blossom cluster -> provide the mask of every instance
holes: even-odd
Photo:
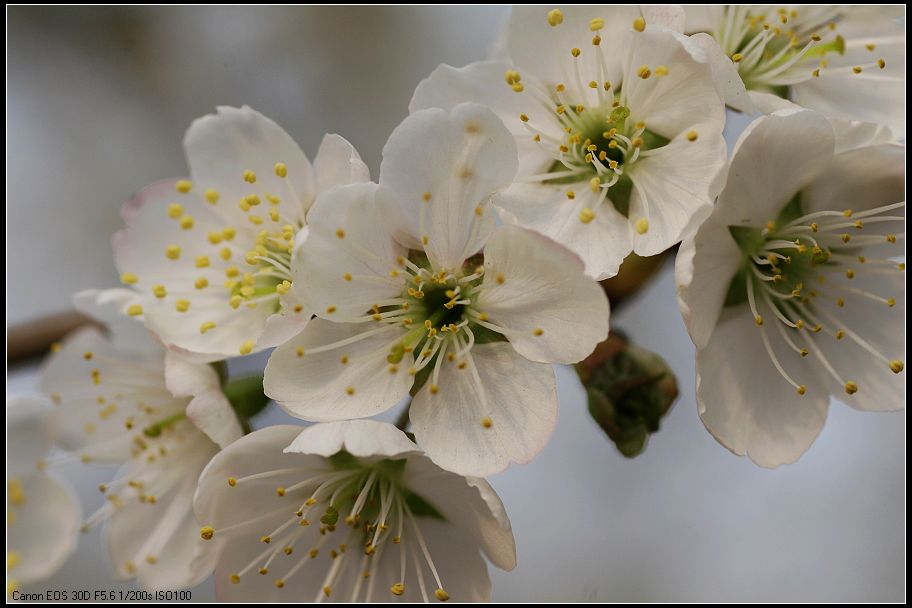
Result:
[[[124,229],[111,240],[123,287],[77,293],[75,306],[102,325],[80,329],[55,346],[40,375],[41,398],[8,397],[8,588],[50,577],[73,549],[77,533],[102,525],[114,575],[153,590],[193,587],[215,573],[217,596],[225,601],[486,601],[492,595],[486,562],[507,571],[517,564],[514,539],[504,505],[484,478],[536,457],[555,428],[558,406],[553,364],[579,364],[609,337],[609,301],[598,281],[612,278],[629,255],[651,256],[675,249],[679,305],[696,350],[698,412],[710,433],[729,450],[768,468],[796,461],[821,431],[831,397],[861,410],[880,411],[904,408],[904,230],[904,34],[890,9],[871,7],[587,7],[514,7],[501,47],[490,59],[458,68],[442,65],[417,86],[406,117],[389,136],[376,179],[346,139],[327,134],[312,161],[279,125],[250,107],[224,107],[192,123],[184,140],[189,176],[151,184],[123,206]],[[79,504],[54,467],[73,460],[121,466],[101,487],[104,505],[82,519]],[[307,425],[252,427],[250,419],[270,400]],[[723,136],[727,108],[758,115],[728,154]],[[224,361],[271,350],[261,377],[234,378]],[[370,419],[393,409],[402,413],[398,425]]]

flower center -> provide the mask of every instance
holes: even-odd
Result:
[[[861,65],[830,68],[826,56],[831,53],[844,54],[846,46],[843,38],[836,31],[842,8],[835,6],[827,6],[773,9],[756,15],[757,6],[726,6],[714,28],[714,36],[726,54],[735,62],[746,88],[770,92],[788,98],[788,87],[808,79],[835,75],[860,74],[866,69],[885,69],[885,60],[880,58]],[[876,45],[868,43],[867,50],[873,53]]]
[[[879,351],[863,336],[864,332],[851,328],[851,310],[846,310],[846,296],[855,296],[881,303],[891,309],[897,304],[892,294],[879,294],[854,286],[862,275],[904,273],[905,264],[892,259],[871,258],[863,254],[864,248],[881,245],[893,245],[904,238],[904,234],[885,233],[884,227],[904,221],[904,216],[888,214],[894,210],[904,208],[905,203],[897,203],[857,213],[850,211],[825,211],[803,214],[800,191],[764,229],[742,226],[730,226],[729,231],[744,255],[742,266],[731,281],[725,303],[727,307],[748,303],[768,354],[777,370],[801,395],[806,393],[806,386],[796,380],[775,354],[766,332],[766,321],[770,320],[787,347],[804,358],[811,355],[843,386],[848,395],[860,390],[857,383],[844,377],[825,356],[819,344],[825,335],[839,341],[847,338],[881,361],[895,373],[900,373],[905,366],[900,359],[892,359]]]
[[[433,584],[435,598],[444,602],[449,598],[419,525],[422,519],[446,520],[442,514],[428,501],[403,485],[401,476],[407,461],[386,459],[372,462],[363,461],[345,452],[340,452],[329,459],[333,467],[324,473],[299,479],[310,472],[304,469],[280,469],[226,480],[232,488],[279,479],[298,480],[283,486],[270,485],[268,491],[288,502],[290,516],[284,523],[259,538],[266,548],[240,570],[228,578],[236,585],[254,571],[263,576],[276,571],[283,573],[274,582],[276,588],[284,588],[302,568],[318,568],[327,572],[314,600],[321,601],[341,587],[352,594],[346,601],[371,601],[382,562],[399,563],[398,578],[380,581],[393,595],[402,596],[413,576],[425,602],[429,600],[428,590]],[[210,539],[220,531],[205,525],[201,530],[202,539]],[[387,572],[396,570],[388,566]]]
[[[593,35],[581,48],[566,49],[572,61],[563,82],[548,84],[536,82],[523,83],[521,74],[515,69],[507,70],[504,77],[507,85],[515,92],[530,96],[542,110],[533,115],[521,114],[519,119],[542,151],[554,159],[545,173],[522,177],[521,181],[549,184],[567,185],[566,196],[571,202],[580,196],[579,188],[597,195],[591,204],[583,207],[577,217],[586,225],[594,220],[601,205],[608,201],[624,216],[628,215],[632,185],[629,176],[638,159],[669,143],[669,139],[648,129],[645,121],[633,118],[637,110],[629,106],[622,82],[611,83],[607,78],[609,58],[604,55],[599,32],[604,28],[604,19],[596,18],[591,20],[589,28]],[[651,66],[643,64],[626,77],[659,79],[669,75],[669,67],[662,65]],[[548,23],[555,28],[563,22],[563,16],[558,8],[547,13]],[[648,230],[647,218],[638,218],[636,228],[641,235]],[[634,30],[643,31],[646,25],[641,18],[633,23]],[[695,131],[687,135],[692,142],[698,138]]]

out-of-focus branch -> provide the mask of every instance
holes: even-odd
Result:
[[[7,363],[12,364],[28,358],[41,355],[47,352],[53,343],[60,340],[67,334],[81,326],[94,323],[91,319],[82,314],[75,311],[70,311],[41,317],[36,319],[8,327],[7,332]]]

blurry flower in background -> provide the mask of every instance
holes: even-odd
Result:
[[[517,139],[521,165],[514,184],[494,198],[506,220],[539,231],[574,251],[585,261],[587,273],[600,280],[613,275],[630,251],[645,256],[658,254],[679,241],[699,210],[709,206],[718,190],[714,180],[725,164],[724,108],[713,79],[708,56],[701,44],[674,31],[683,27],[683,12],[668,6],[661,10],[632,7],[574,7],[549,11],[542,7],[515,7],[511,17],[508,37],[509,61],[480,62],[458,69],[442,65],[418,86],[410,106],[413,111],[429,107],[449,108],[465,100],[486,104],[497,113]]]
[[[53,575],[76,548],[81,512],[78,500],[70,488],[45,472],[46,461],[59,427],[59,421],[45,399],[36,397],[8,396],[6,405],[7,445],[7,591],[8,596],[22,585],[46,579]]]
[[[127,306],[123,312],[144,318],[147,327],[168,345],[215,360],[252,352],[279,344],[302,329],[311,315],[291,292],[291,258],[306,225],[306,215],[318,194],[336,185],[369,180],[369,172],[352,146],[339,136],[326,135],[312,165],[291,138],[272,121],[249,108],[220,107],[217,114],[197,119],[187,132],[184,144],[192,178],[152,185],[124,206],[122,213],[128,227],[113,238],[115,261],[123,282],[143,295],[141,301]]]
[[[83,523],[84,532],[105,521],[106,546],[117,578],[136,578],[145,589],[174,589],[195,586],[211,574],[218,550],[200,541],[191,505],[199,474],[219,448],[214,439],[226,444],[240,436],[241,428],[224,396],[220,394],[218,374],[206,364],[182,361],[179,354],[167,353],[139,332],[128,342],[116,332],[111,340],[94,328],[84,328],[67,337],[46,361],[40,379],[40,388],[59,408],[59,444],[85,463],[122,464],[114,479],[98,488],[106,497],[106,502]],[[75,301],[85,311],[104,320],[135,296],[127,290],[80,293]],[[176,398],[172,390],[186,396]]]
[[[697,348],[697,397],[704,425],[723,445],[763,466],[772,467],[797,460],[822,430],[831,394],[852,407],[869,411],[897,410],[905,407],[903,368],[905,304],[904,293],[905,147],[890,141],[885,130],[869,124],[829,121],[816,112],[790,109],[756,120],[742,135],[734,151],[726,185],[713,212],[692,238],[683,244],[677,260],[679,298],[687,327]]]
[[[515,548],[511,527],[499,497],[484,480],[462,477],[436,467],[398,428],[372,420],[317,424],[302,430],[299,426],[271,426],[240,439],[217,455],[203,473],[195,503],[204,538],[229,538],[216,570],[216,594],[223,601],[423,601],[490,601],[491,585],[482,553],[498,568],[509,570],[515,566]]]
[[[485,475],[505,469],[510,462],[528,462],[543,448],[555,424],[557,403],[553,371],[547,363],[573,363],[585,357],[607,334],[609,310],[604,292],[585,273],[576,255],[540,235],[512,226],[496,228],[487,202],[495,191],[509,184],[517,167],[513,139],[492,111],[474,104],[462,104],[449,111],[431,109],[412,114],[393,133],[384,150],[379,185],[354,185],[334,190],[320,197],[311,213],[310,233],[294,262],[296,291],[317,316],[300,335],[276,349],[266,367],[264,390],[294,416],[319,421],[366,417],[388,410],[412,392],[414,397],[409,414],[418,443],[437,464],[460,474]]]
[[[905,29],[899,21],[905,11],[899,6],[852,6],[838,5],[816,6],[720,6],[687,7],[687,31],[709,32],[721,46],[722,54],[713,56],[715,70],[720,74],[737,71],[758,107],[767,112],[772,111],[767,98],[770,94],[788,99],[829,116],[887,124],[898,138],[905,134]],[[743,111],[751,111],[751,103],[733,103],[730,97],[727,102]]]

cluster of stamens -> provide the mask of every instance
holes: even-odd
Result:
[[[542,110],[541,115],[520,114],[520,121],[543,152],[552,157],[553,163],[546,172],[521,178],[522,181],[567,185],[566,198],[571,201],[577,198],[578,188],[587,188],[599,195],[594,204],[582,208],[578,214],[579,221],[587,225],[596,219],[599,207],[608,200],[610,189],[623,181],[638,159],[648,156],[668,143],[667,139],[648,130],[646,122],[632,118],[621,83],[613,83],[608,80],[606,59],[601,47],[604,18],[593,18],[588,26],[592,34],[590,52],[596,57],[595,72],[586,81],[581,68],[584,51],[576,47],[567,50],[574,63],[566,81],[550,85],[523,82],[521,74],[515,69],[507,70],[504,76],[507,85],[515,92],[529,95]],[[636,77],[642,79],[661,79],[669,74],[669,67],[662,65],[651,66],[643,64],[636,71]],[[617,187],[610,202],[623,214],[627,216],[629,188],[625,194]],[[546,16],[551,27],[558,27],[564,22],[561,9],[553,9]],[[649,228],[647,213],[634,222],[638,234],[645,234]],[[647,25],[641,17],[633,22],[633,31],[642,32]],[[691,131],[685,135],[690,142],[696,141],[699,133]],[[554,135],[554,124],[560,126],[561,136]]]
[[[202,335],[215,331],[241,307],[254,308],[266,305],[271,313],[280,309],[280,297],[291,289],[291,265],[295,236],[304,223],[300,213],[301,201],[288,179],[288,169],[284,163],[275,163],[274,172],[283,192],[250,192],[236,203],[248,220],[247,224],[227,225],[226,214],[209,214],[222,227],[199,235],[207,254],[195,256],[189,261],[178,244],[167,245],[163,253],[166,259],[176,264],[192,263],[197,278],[184,284],[165,284],[143,285],[158,300],[172,299],[175,310],[181,314],[190,310],[195,296],[212,289],[221,290],[225,300],[225,307],[222,311],[214,310],[212,318],[201,322],[199,330]],[[187,213],[181,202],[173,202],[163,211],[174,221],[175,229],[185,231],[199,230],[196,219]],[[223,203],[220,192],[210,188],[201,193],[202,198],[213,207]],[[259,179],[255,172],[248,169],[237,176],[251,191]],[[177,195],[190,195],[194,185],[186,179],[176,182]],[[121,278],[124,284],[135,285],[143,278],[126,271]],[[252,352],[256,340],[247,340],[240,346],[240,355]],[[142,305],[136,304],[127,312],[135,316],[143,314]]]
[[[378,578],[377,573],[382,560],[398,560],[400,565],[398,579],[380,583],[396,596],[402,596],[413,575],[424,602],[429,601],[429,575],[435,585],[433,596],[441,602],[450,599],[419,525],[420,515],[413,512],[417,500],[424,511],[430,511],[433,517],[441,518],[432,505],[403,488],[397,476],[403,462],[386,460],[364,465],[351,457],[353,465],[313,475],[288,486],[270,486],[263,489],[289,502],[290,518],[258,539],[265,547],[257,556],[229,578],[232,583],[240,584],[246,576],[255,572],[263,577],[277,571],[284,573],[274,580],[274,586],[281,590],[304,568],[326,569],[326,575],[314,598],[317,603],[330,597],[335,589],[351,581],[351,598],[340,598],[349,601],[371,601]],[[309,473],[303,469],[280,469],[227,480],[229,487],[241,488],[249,484],[263,485],[272,479]],[[231,532],[230,528],[217,530],[205,525],[200,532],[203,540]],[[306,540],[308,547],[299,546]]]
[[[737,66],[740,75],[749,89],[774,90],[778,87],[786,87],[806,80],[810,77],[818,78],[836,75],[860,74],[871,69],[882,70],[887,66],[885,60],[874,55],[877,44],[867,43],[865,48],[873,55],[870,62],[854,66],[830,67],[826,55],[830,53],[843,54],[846,47],[844,39],[836,32],[841,10],[839,6],[780,8],[755,15],[756,7],[746,6],[726,6],[714,30],[715,37],[724,51]]]
[[[747,301],[770,359],[782,377],[802,396],[808,391],[806,385],[796,380],[774,351],[766,330],[769,320],[787,347],[802,357],[812,357],[851,395],[861,390],[856,382],[845,377],[825,355],[820,343],[827,336],[838,342],[843,340],[856,344],[897,374],[904,370],[903,362],[882,353],[849,325],[851,296],[882,303],[885,308],[894,308],[896,301],[892,294],[873,293],[852,284],[861,274],[891,274],[904,272],[905,264],[889,258],[879,259],[862,255],[865,247],[895,244],[904,238],[904,233],[884,233],[877,228],[904,222],[904,216],[888,214],[892,210],[904,208],[905,203],[897,203],[861,212],[822,211],[808,214],[780,225],[771,220],[759,233],[763,244],[750,251],[745,277]],[[772,317],[762,315],[760,311],[768,311]]]

